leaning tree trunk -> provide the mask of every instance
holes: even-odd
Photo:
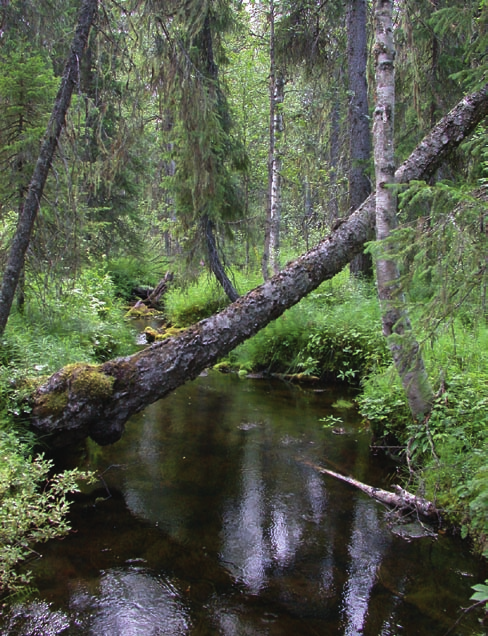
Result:
[[[375,11],[376,42],[374,47],[376,66],[376,103],[373,128],[376,181],[376,237],[378,241],[386,241],[397,224],[394,157],[394,121],[395,99],[394,48],[392,14],[393,5],[392,0],[376,0]],[[387,244],[382,247],[376,263],[377,284],[381,310],[383,331],[408,400],[409,407],[415,419],[420,419],[431,410],[433,395],[418,343],[415,338],[409,319],[404,298],[399,287],[400,277],[397,262],[392,253],[392,246]]]
[[[80,71],[80,62],[86,47],[90,30],[96,15],[98,0],[84,0],[80,12],[76,31],[71,48],[70,55],[66,63],[61,83],[34,171],[11,245],[0,291],[0,336],[4,332],[8,319],[17,287],[24,265],[25,257],[30,241],[47,177],[50,169],[56,147],[62,131],[74,88],[78,82]]]
[[[206,212],[202,218],[201,223],[205,237],[209,261],[209,265],[211,270],[223,289],[230,301],[233,302],[239,298],[239,294],[231,282],[219,257],[217,244],[214,232],[214,225]]]
[[[310,292],[342,269],[374,234],[375,196],[371,195],[357,211],[317,246],[287,266],[284,270],[219,313],[198,323],[179,335],[156,343],[133,355],[109,361],[97,367],[84,364],[68,366],[56,373],[33,394],[31,420],[34,427],[40,434],[50,436],[52,445],[65,445],[89,436],[100,444],[113,443],[121,437],[127,419],[186,382],[198,376],[200,372],[272,321]],[[488,84],[482,90],[467,97],[440,122],[396,172],[397,183],[428,178],[447,154],[465,138],[488,113]]]

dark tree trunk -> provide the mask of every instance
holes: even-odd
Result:
[[[230,301],[233,302],[240,296],[232,284],[226,273],[224,265],[220,259],[219,252],[215,235],[215,225],[209,216],[207,212],[203,212],[201,219],[201,223],[209,260],[210,269],[223,289]],[[206,64],[206,73],[213,83],[212,92],[216,91],[217,102],[220,102],[220,108],[223,104],[222,99],[222,94],[219,87],[219,71],[215,60],[213,48],[213,39],[209,13],[207,13],[204,24],[202,38]],[[226,112],[226,118],[229,114]]]
[[[175,337],[156,343],[133,355],[109,361],[99,366],[77,365],[68,366],[55,374],[32,395],[32,424],[41,435],[51,435],[51,443],[59,446],[76,442],[87,436],[102,444],[113,443],[121,437],[128,418],[198,375],[206,368],[264,327],[348,264],[374,234],[375,198],[374,193],[341,225],[317,246],[287,266],[284,270],[256,289],[241,297],[222,312],[200,322]],[[482,90],[467,97],[437,125],[396,172],[396,179],[398,183],[428,178],[448,153],[464,139],[488,113],[488,84]]]
[[[371,193],[371,185],[366,173],[367,164],[371,157],[371,147],[367,81],[366,77],[367,61],[367,11],[366,0],[349,0],[347,7],[347,45],[349,100],[348,118],[350,147],[350,163],[348,183],[349,187],[349,210],[355,211]],[[353,275],[372,276],[372,260],[369,254],[360,253],[351,261],[350,270]]]
[[[202,224],[206,242],[207,250],[209,258],[209,265],[211,270],[222,287],[230,301],[233,302],[239,298],[239,294],[232,284],[225,271],[225,269],[219,257],[217,245],[214,233],[214,225],[206,213],[202,218]]]
[[[8,319],[17,287],[24,265],[25,257],[30,241],[47,177],[51,166],[55,150],[63,128],[67,111],[69,107],[73,91],[79,80],[80,70],[80,62],[86,47],[90,30],[96,15],[98,0],[84,0],[80,12],[76,31],[71,48],[70,55],[65,66],[63,76],[39,155],[11,245],[0,291],[0,335],[4,332]]]

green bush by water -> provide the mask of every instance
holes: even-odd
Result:
[[[361,394],[358,399],[360,411],[378,438],[392,436],[403,446],[409,467],[406,476],[412,490],[417,490],[436,503],[444,511],[446,518],[462,529],[463,536],[470,535],[479,552],[486,550],[488,545],[488,375],[486,360],[488,329],[482,324],[469,330],[460,322],[455,322],[424,349],[426,365],[437,394],[432,411],[426,422],[418,423],[411,420],[405,397],[395,371],[392,367],[364,379]]]
[[[52,462],[39,455],[32,457],[30,446],[19,442],[19,438],[0,429],[0,597],[6,593],[18,591],[30,581],[30,572],[25,568],[20,571],[19,566],[27,561],[29,557],[35,555],[32,547],[39,543],[65,535],[71,530],[66,517],[69,510],[68,494],[78,491],[78,481],[83,480],[89,481],[93,478],[87,473],[74,469],[51,477]]]
[[[33,452],[35,438],[23,424],[28,416],[28,408],[24,399],[34,388],[39,379],[72,362],[98,362],[135,351],[135,334],[123,318],[123,310],[115,295],[114,283],[102,267],[85,269],[76,280],[59,281],[54,294],[40,279],[26,289],[26,302],[23,313],[12,313],[0,345],[0,595],[21,589],[29,580],[28,572],[20,567],[29,558],[36,543],[66,534],[70,530],[66,515],[69,509],[69,494],[78,489],[78,481],[89,479],[89,475],[75,470],[52,476],[52,463]]]
[[[251,370],[265,370],[270,372],[295,373],[325,377],[334,377],[350,383],[358,383],[361,377],[386,363],[390,357],[381,332],[377,302],[372,289],[368,284],[350,279],[348,272],[344,272],[324,284],[252,338],[241,345],[230,355],[230,361],[240,368]]]

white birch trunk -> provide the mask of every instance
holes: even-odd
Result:
[[[271,159],[270,210],[270,251],[271,265],[274,275],[280,271],[280,261],[279,257],[280,247],[281,201],[281,191],[282,187],[281,180],[282,160],[280,146],[280,139],[283,129],[283,120],[282,105],[284,101],[284,79],[281,73],[275,74],[273,97],[274,109],[274,114],[272,122],[273,132],[273,153]]]
[[[394,130],[395,89],[394,60],[395,53],[393,38],[392,13],[393,2],[389,0],[376,0],[375,9],[375,36],[376,88],[377,100],[374,115],[374,154],[376,178],[376,237],[378,241],[386,240],[396,225],[396,197],[394,189],[395,179],[393,134]],[[418,344],[412,330],[403,296],[399,290],[399,274],[397,262],[391,254],[391,247],[385,246],[376,261],[376,269],[378,292],[381,308],[383,332],[386,338],[405,391],[411,412],[415,418],[420,419],[431,411],[433,395]]]
[[[264,280],[269,280],[270,266],[275,275],[280,269],[279,261],[280,239],[281,205],[281,177],[282,161],[279,146],[279,139],[283,129],[283,121],[282,106],[284,99],[284,77],[276,67],[274,41],[275,8],[273,0],[271,0],[270,5],[270,107],[269,130],[268,173],[268,197],[266,219],[264,250],[262,262],[262,272]]]

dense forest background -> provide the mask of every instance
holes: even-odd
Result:
[[[100,363],[135,350],[134,331],[123,315],[137,288],[153,289],[167,272],[175,273],[161,311],[173,332],[215,312],[274,274],[341,224],[375,188],[372,127],[376,97],[373,5],[367,1],[327,2],[268,0],[263,2],[116,0],[100,2],[43,194],[1,345],[2,443],[11,459],[0,466],[6,484],[31,456],[33,438],[24,425],[30,415],[23,401],[32,388],[32,377],[46,376],[72,362]],[[433,411],[421,425],[411,414],[383,337],[373,263],[380,256],[374,242],[341,273],[226,358],[225,363],[244,372],[259,369],[360,383],[359,407],[380,445],[401,446],[406,458],[405,480],[438,502],[481,552],[486,549],[488,496],[487,429],[487,238],[488,134],[486,120],[442,164],[432,179],[398,187],[397,225],[387,240],[387,249],[398,264],[397,298],[406,303],[425,361],[433,392]],[[4,269],[70,49],[81,3],[70,0],[9,0],[0,6],[0,265]],[[487,1],[401,0],[393,5],[395,55],[395,165],[400,165],[429,131],[465,95],[486,85],[488,6]],[[49,537],[45,517],[25,521],[25,533],[32,541]],[[8,557],[2,586],[15,585],[15,575],[9,568],[26,553],[21,545]],[[26,498],[36,494],[27,484],[41,482],[47,474],[34,472],[25,477]],[[56,500],[60,530],[64,501]],[[1,513],[6,520],[10,513],[4,498]],[[66,491],[74,487],[71,475],[66,478]],[[12,528],[3,527],[5,546]]]

